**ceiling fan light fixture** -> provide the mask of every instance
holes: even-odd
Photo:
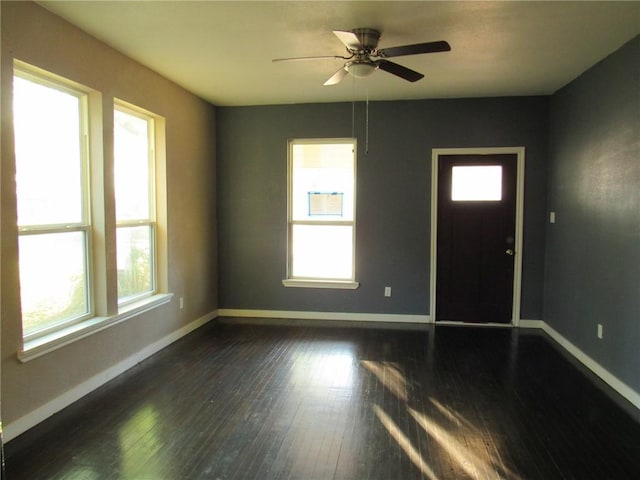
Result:
[[[327,58],[347,60],[342,67],[331,76],[324,84],[325,86],[338,84],[349,74],[355,78],[366,78],[379,69],[412,83],[422,79],[425,75],[387,59],[392,57],[451,51],[451,46],[445,41],[434,41],[379,49],[378,45],[381,35],[379,30],[368,28],[356,28],[351,30],[334,30],[333,32],[347,49],[346,55],[317,56],[313,57],[298,57],[274,59],[273,62],[320,59]]]
[[[357,78],[363,78],[368,76],[372,74],[378,67],[375,63],[367,61],[354,61],[347,64],[346,68],[348,72],[352,75]]]

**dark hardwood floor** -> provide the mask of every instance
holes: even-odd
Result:
[[[65,479],[334,479],[640,479],[640,424],[633,410],[622,409],[608,390],[584,368],[569,359],[542,332],[511,329],[442,327],[418,330],[241,325],[209,323],[6,445],[8,480]]]

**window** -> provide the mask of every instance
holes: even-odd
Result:
[[[87,145],[87,94],[67,85],[57,84],[17,70],[14,80],[14,120],[16,175],[16,189],[18,212],[20,286],[23,321],[23,334],[25,338],[80,320],[90,315],[92,311],[90,289],[91,276],[89,267],[91,231],[86,175],[88,170]]]
[[[451,201],[500,201],[502,198],[502,167],[498,165],[478,166],[453,166],[452,170]]]
[[[114,178],[116,209],[116,221],[118,293],[119,304],[125,304],[152,293],[155,288],[155,266],[154,257],[155,231],[154,158],[154,118],[118,102],[114,111]]]
[[[26,361],[108,326],[170,301],[172,295],[159,293],[167,289],[166,233],[166,205],[164,119],[123,102],[115,101],[113,122],[114,154],[112,163],[102,142],[103,132],[102,101],[100,93],[17,60],[14,64],[13,103],[15,146],[17,217],[23,340],[22,360]],[[113,177],[112,188],[104,183]],[[105,174],[113,167],[113,176]]]
[[[355,202],[356,169],[355,139],[328,139],[324,140],[293,140],[289,142],[288,195],[289,241],[287,279],[283,282],[285,286],[307,286],[337,288],[358,288],[355,279]]]

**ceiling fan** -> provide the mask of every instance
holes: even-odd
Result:
[[[423,78],[423,74],[388,60],[388,58],[410,55],[450,51],[452,47],[445,41],[438,41],[378,49],[378,43],[382,32],[369,28],[357,28],[345,31],[337,30],[333,32],[346,47],[348,56],[338,56],[340,55],[285,58],[274,59],[273,62],[325,59],[341,59],[346,60],[343,66],[326,81],[324,85],[336,85],[346,76],[350,74],[358,78],[365,77],[380,69],[411,82],[415,82]]]

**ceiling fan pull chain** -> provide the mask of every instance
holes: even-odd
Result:
[[[352,128],[351,137],[355,139],[355,77],[352,77]]]
[[[369,87],[367,83],[366,88],[366,108],[365,131],[365,155],[368,155],[369,147]]]

